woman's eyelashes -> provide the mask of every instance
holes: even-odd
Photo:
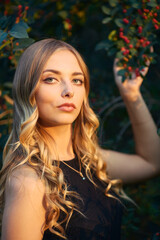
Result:
[[[43,81],[47,83],[55,83],[53,82],[57,81],[57,79],[52,77],[48,77],[43,80]]]
[[[83,85],[84,81],[80,79],[75,79],[71,80],[76,84],[79,85]]]
[[[51,77],[46,77],[48,78],[43,79],[43,82],[48,83],[55,83],[57,81],[58,83],[59,80],[55,78]],[[80,79],[72,79],[72,82],[76,85],[83,85],[84,84],[84,80]]]

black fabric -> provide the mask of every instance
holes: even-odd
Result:
[[[75,210],[69,222],[68,226],[66,230],[66,235],[68,240],[120,240],[120,236],[122,211],[122,204],[118,200],[108,197],[107,198],[104,194],[105,185],[94,176],[94,180],[99,187],[95,187],[88,179],[85,174],[85,171],[82,167],[82,172],[85,177],[85,180],[76,172],[71,169],[62,162],[61,162],[60,166],[63,171],[70,190],[76,191],[80,195],[83,200],[84,201],[76,200],[80,208],[80,210],[85,216],[83,216]],[[49,229],[44,232],[43,240],[60,240],[63,239],[59,237],[50,232]],[[65,162],[71,166],[75,169],[79,170],[79,166],[77,158]],[[115,195],[112,191],[111,193]]]

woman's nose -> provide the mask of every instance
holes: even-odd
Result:
[[[66,97],[70,98],[74,96],[74,94],[73,87],[71,85],[67,84],[65,84],[65,86],[62,92],[62,97]]]

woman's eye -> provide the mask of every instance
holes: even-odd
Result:
[[[54,78],[49,77],[43,80],[43,81],[48,83],[52,83],[56,81],[56,79]]]
[[[73,82],[79,85],[82,85],[83,84],[83,80],[79,79],[73,79]]]

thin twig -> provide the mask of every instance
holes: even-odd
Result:
[[[129,120],[121,129],[116,139],[117,144],[118,143],[127,129],[131,124],[131,123]]]
[[[119,101],[122,100],[121,96],[115,98],[114,99],[101,108],[99,112],[98,111],[98,115],[100,115],[104,112],[106,111],[106,108],[107,110],[110,106]]]
[[[0,125],[2,125],[11,124],[13,121],[13,119],[10,119],[6,120],[2,120],[0,121]]]
[[[4,95],[3,97],[9,104],[13,105],[13,101],[8,95]]]
[[[125,106],[124,102],[119,102],[121,103],[118,103],[114,105],[110,108],[108,110],[105,115],[101,121],[100,133],[99,136],[100,142],[102,142],[103,129],[104,123],[109,115],[115,110],[118,108],[122,107],[126,107]]]
[[[6,111],[1,113],[0,115],[0,119],[9,114],[13,112],[13,110],[11,108],[10,110],[6,110]]]

